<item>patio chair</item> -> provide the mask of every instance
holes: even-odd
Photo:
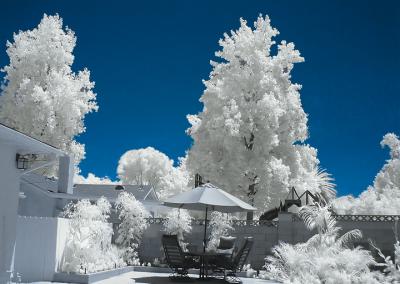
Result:
[[[230,283],[241,283],[241,281],[236,275],[236,273],[241,271],[248,257],[250,252],[253,245],[253,237],[246,237],[243,245],[236,254],[234,254],[230,257],[226,257],[217,259],[216,268],[224,273],[224,280]]]
[[[199,264],[191,257],[185,253],[183,251],[180,245],[178,240],[177,235],[162,235],[162,243],[165,255],[166,261],[168,265],[172,270],[174,274],[169,278],[173,279],[180,278],[188,278],[188,269],[193,268],[198,268]]]

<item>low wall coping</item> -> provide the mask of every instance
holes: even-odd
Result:
[[[62,272],[58,272],[54,274],[53,281],[56,282],[74,283],[85,284],[89,284],[114,277],[125,273],[134,271],[134,267],[130,266],[119,268],[103,271],[85,274],[81,274]]]

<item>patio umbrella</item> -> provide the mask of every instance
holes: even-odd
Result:
[[[257,209],[232,195],[209,183],[206,183],[191,190],[177,195],[167,199],[164,203],[165,206],[184,209],[193,210],[205,211],[204,236],[204,252],[206,245],[207,215],[208,210],[218,211],[226,213],[249,211],[253,211]]]

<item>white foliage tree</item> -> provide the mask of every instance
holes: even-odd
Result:
[[[76,44],[76,37],[73,31],[68,28],[63,28],[62,19],[57,15],[48,17],[46,13],[36,29],[25,31],[21,31],[14,35],[13,42],[7,42],[7,53],[11,62],[1,70],[6,73],[0,99],[0,121],[7,125],[70,153],[78,164],[85,154],[84,145],[77,142],[74,138],[85,131],[84,120],[85,115],[97,109],[96,96],[93,92],[94,83],[90,81],[90,71],[85,69],[76,73],[72,71],[71,67],[74,61],[73,50]]]
[[[115,203],[115,207],[118,212],[118,216],[121,222],[118,228],[118,235],[115,242],[120,245],[124,250],[124,259],[128,265],[137,263],[137,249],[140,243],[142,236],[148,225],[146,218],[150,216],[146,209],[144,207],[141,202],[137,201],[133,195],[127,192],[121,192],[118,197]]]
[[[185,165],[185,158],[180,158],[180,164],[178,167],[174,167],[173,160],[169,159],[165,154],[151,147],[140,149],[128,151],[124,154],[120,158],[117,170],[118,176],[122,183],[128,184],[151,185],[157,192],[161,200],[171,195],[179,193],[187,189],[188,181],[188,176]]]
[[[187,157],[179,157],[179,165],[176,167],[172,167],[171,171],[167,175],[162,178],[158,191],[160,200],[163,200],[174,195],[181,193],[189,189],[189,184],[190,178],[189,173],[186,166]]]
[[[188,168],[192,175],[198,173],[206,180],[215,184],[241,198],[249,201],[259,208],[276,204],[279,199],[284,198],[291,186],[295,186],[300,193],[308,189],[326,199],[335,192],[324,195],[320,188],[306,182],[309,180],[313,181],[318,168],[317,150],[302,143],[308,138],[307,116],[302,107],[299,92],[301,86],[291,82],[291,72],[295,64],[304,61],[294,44],[283,41],[278,45],[276,54],[271,54],[276,42],[272,39],[279,33],[271,25],[268,17],[259,16],[254,25],[254,29],[250,28],[245,20],[241,19],[240,29],[225,35],[219,42],[222,49],[215,54],[220,58],[219,62],[210,62],[213,68],[209,80],[204,82],[206,88],[200,100],[204,105],[203,111],[197,115],[189,115],[188,119],[192,126],[188,130],[188,134],[195,140],[188,154]]]
[[[181,209],[172,209],[166,216],[163,226],[164,226],[164,230],[167,234],[172,235],[177,235],[178,240],[183,250],[186,250],[187,243],[184,242],[185,235],[189,234],[192,229],[191,223],[192,219],[190,215],[187,210]]]
[[[87,177],[77,174],[74,177],[74,183],[77,184],[117,184],[120,183],[116,181],[112,181],[110,178],[106,177],[98,177],[94,174],[92,173],[88,173]]]
[[[287,283],[299,284],[304,283],[316,284],[329,283],[360,283],[387,283],[381,281],[385,278],[377,272],[371,272],[369,267],[372,265],[377,265],[370,252],[359,247],[353,248],[351,244],[353,240],[361,239],[361,232],[358,230],[353,230],[339,236],[341,228],[337,226],[336,222],[332,216],[329,208],[325,207],[313,206],[304,208],[300,211],[300,215],[303,219],[307,227],[311,230],[316,229],[318,233],[313,236],[306,242],[293,245],[285,243],[281,243],[272,249],[273,255],[266,258],[266,273],[262,276],[272,279]]]
[[[340,197],[333,202],[333,206],[335,211],[340,214],[367,214],[390,215],[400,215],[400,208],[399,204],[400,200],[400,141],[398,136],[392,133],[388,133],[383,138],[380,144],[383,147],[387,146],[390,150],[390,158],[376,176],[372,186],[369,186],[366,191],[362,192],[359,197],[355,198],[351,196]]]
[[[211,216],[210,221],[208,226],[209,228],[210,236],[209,240],[207,244],[207,250],[211,251],[215,251],[217,248],[220,242],[220,238],[223,236],[228,236],[229,232],[233,231],[234,229],[232,225],[232,221],[233,219],[231,215],[227,213],[224,213],[215,211],[211,213]]]
[[[114,268],[115,265],[122,266],[123,262],[119,251],[111,245],[111,239],[113,232],[111,224],[107,222],[109,217],[111,204],[103,197],[98,200],[96,204],[91,204],[90,200],[80,200],[76,204],[72,203],[66,206],[63,215],[69,219],[69,231],[61,267],[62,271],[79,273],[92,272]]]

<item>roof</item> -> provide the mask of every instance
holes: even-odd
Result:
[[[72,194],[62,193],[57,193],[57,179],[49,178],[33,173],[25,174],[21,179],[21,181],[34,187],[49,196],[55,198],[74,200],[89,199],[87,200],[95,201],[104,196],[111,203],[115,202],[118,195],[122,190],[118,190],[114,189],[119,185],[111,184],[76,184],[74,185]],[[149,202],[158,202],[158,198],[155,192],[151,186],[127,185],[121,185],[124,187],[124,191],[128,192],[134,195],[137,200]]]
[[[114,202],[122,190],[118,190],[114,189],[119,185],[111,184],[112,185],[97,184],[76,184],[73,190],[73,195],[82,199],[97,199],[103,196],[109,200],[110,202]],[[158,201],[157,195],[154,192],[153,187],[146,185],[142,186],[138,185],[121,185],[124,187],[123,191],[133,194],[137,200],[142,201],[146,200],[149,201]]]
[[[0,124],[0,141],[9,144],[14,144],[17,148],[17,152],[23,154],[27,153],[32,154],[47,154],[66,155],[63,151],[51,145],[41,141],[21,132],[14,129],[1,123]]]

